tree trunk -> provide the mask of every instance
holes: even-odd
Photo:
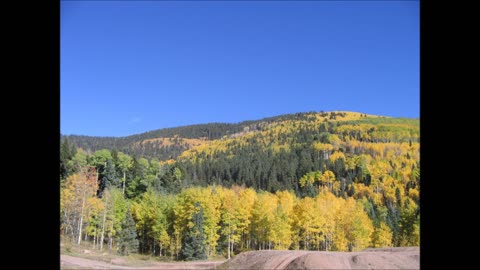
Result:
[[[321,250],[320,249],[320,232],[317,238],[318,239],[317,242],[317,251]]]
[[[326,235],[325,236],[325,251],[328,251],[328,239]]]
[[[105,204],[105,206],[103,216],[102,229],[100,243],[100,251],[102,251],[103,247],[104,238],[105,226],[106,215],[106,211],[107,209]]]
[[[228,248],[226,249],[228,249],[227,253],[228,255],[228,259],[230,259],[230,234],[228,234]]]
[[[83,217],[82,215],[79,222],[78,231],[78,237],[77,244],[80,245],[81,241],[82,231]]]
[[[73,243],[75,241],[74,230],[72,225],[70,229],[71,231],[71,236],[70,241]]]
[[[96,241],[97,237],[95,236],[97,236],[96,231],[97,227],[95,226],[94,232],[93,243],[93,249],[97,248],[96,247]]]
[[[79,233],[78,240],[77,244],[80,245],[81,241],[82,232],[83,220],[84,211],[86,196],[85,191],[84,191],[82,203],[81,215],[79,225]]]
[[[126,173],[124,169],[123,174],[123,185],[122,194],[126,193],[125,192],[125,187],[126,177]]]

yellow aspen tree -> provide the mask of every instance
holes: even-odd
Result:
[[[277,207],[275,211],[275,214],[272,231],[272,238],[274,242],[274,249],[281,250],[288,249],[292,242],[292,219],[293,209],[295,202],[295,195],[288,191],[277,191],[276,195],[277,197]]]
[[[336,231],[336,224],[339,214],[342,209],[343,204],[344,200],[336,197],[325,187],[320,190],[319,195],[315,198],[315,202],[318,210],[319,215],[321,216],[323,221],[319,236],[318,235],[317,244],[319,250],[320,248],[320,242],[322,242],[326,252],[332,248]]]
[[[381,222],[379,226],[380,227],[375,228],[374,232],[372,235],[372,246],[376,248],[380,248],[391,247],[392,245],[392,232],[389,226],[383,222]]]
[[[274,219],[271,225],[271,239],[273,243],[275,250],[285,250],[289,248],[292,242],[292,235],[291,224],[289,216],[284,208],[280,203],[275,210],[274,215]]]
[[[339,226],[343,232],[348,242],[348,251],[358,251],[363,249],[370,245],[371,241],[371,236],[374,230],[372,222],[368,216],[365,212],[361,203],[356,201],[350,197],[345,201],[344,208],[341,214],[340,222]]]
[[[74,228],[74,220],[76,208],[75,203],[75,193],[73,187],[67,181],[64,186],[61,187],[60,201],[61,219],[61,227],[64,235],[70,235],[73,240],[75,231]]]
[[[200,203],[204,210],[204,229],[206,245],[207,255],[210,257],[216,255],[216,249],[220,236],[218,232],[220,228],[221,214],[220,212],[221,204],[219,196],[217,195],[215,187],[208,187],[200,189],[199,197],[195,199]]]
[[[320,159],[321,156],[324,159],[328,159],[330,154],[333,149],[333,147],[331,144],[327,144],[318,142],[314,142],[313,145],[312,144],[314,150],[317,151],[317,159]]]
[[[93,248],[95,249],[98,241],[98,237],[100,233],[101,219],[104,207],[103,201],[96,197],[92,197],[87,199],[87,219],[86,235],[93,236]]]
[[[251,240],[249,232],[248,234],[248,229],[252,221],[252,212],[253,208],[257,195],[254,189],[249,188],[247,189],[241,189],[238,193],[238,199],[239,203],[237,204],[236,213],[238,220],[237,231],[238,239],[242,238],[246,241],[241,241],[241,250],[246,246],[247,248],[251,248]]]
[[[339,151],[335,151],[330,157],[329,159],[332,163],[336,163],[334,162],[338,159],[342,159],[344,160],[346,159],[344,154],[343,153]]]
[[[253,234],[255,235],[259,249],[263,250],[272,248],[272,225],[274,221],[274,214],[277,207],[277,197],[270,193],[266,192],[262,192],[257,194],[257,198],[254,204],[252,211],[252,222]]]
[[[233,236],[237,229],[237,220],[235,210],[237,208],[238,200],[235,193],[232,189],[221,188],[217,188],[217,193],[220,198],[221,204],[220,212],[221,214],[221,220],[223,224],[223,228],[221,230],[222,235],[226,236],[227,240],[227,259],[231,259],[231,254],[233,251],[233,245],[234,241]]]
[[[328,187],[330,191],[332,191],[333,185],[334,180],[335,182],[335,175],[332,171],[328,170],[326,170],[322,175],[319,180],[320,180],[320,182]]]
[[[294,215],[294,220],[292,223],[293,231],[298,235],[298,239],[303,245],[304,250],[308,250],[315,246],[317,234],[321,232],[321,228],[325,221],[320,214],[317,207],[314,199],[309,197],[305,197],[304,199],[298,200],[294,207],[293,211]]]
[[[80,172],[67,178],[62,196],[63,200],[64,213],[68,213],[69,217],[69,221],[72,231],[72,236],[76,233],[77,238],[76,243],[80,245],[82,238],[83,226],[88,208],[87,200],[90,198],[95,197],[97,189],[96,180],[96,172],[94,168],[85,167],[80,169]]]

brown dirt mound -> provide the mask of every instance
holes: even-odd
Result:
[[[241,253],[234,258],[217,267],[217,269],[317,269],[420,269],[419,247],[405,248],[370,249],[360,252],[336,252],[314,251],[253,251]]]

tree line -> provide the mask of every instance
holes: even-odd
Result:
[[[292,191],[283,190],[272,193],[239,186],[228,188],[222,186],[192,187],[183,190],[175,195],[156,191],[150,187],[147,191],[129,200],[120,187],[110,186],[104,190],[100,198],[96,191],[96,173],[94,168],[82,168],[79,172],[67,177],[61,193],[62,234],[78,244],[82,241],[89,241],[94,249],[107,249],[123,254],[135,252],[157,256],[166,256],[176,259],[203,259],[220,254],[229,258],[240,251],[274,249],[352,251],[362,250],[367,247],[387,247],[394,246],[393,232],[387,224],[386,213],[373,217],[369,214],[371,203],[366,197],[356,199],[352,197],[344,198],[335,196],[327,186],[322,186],[315,197],[298,198]],[[399,217],[401,245],[419,245],[419,220],[416,203],[407,197],[399,210]]]

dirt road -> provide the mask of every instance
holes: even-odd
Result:
[[[144,266],[140,267],[136,266],[126,266],[109,263],[66,255],[61,255],[61,269],[160,269],[164,270],[171,269],[209,269],[214,268],[219,265],[225,261],[204,261],[186,262],[164,263],[156,262],[151,266]]]

